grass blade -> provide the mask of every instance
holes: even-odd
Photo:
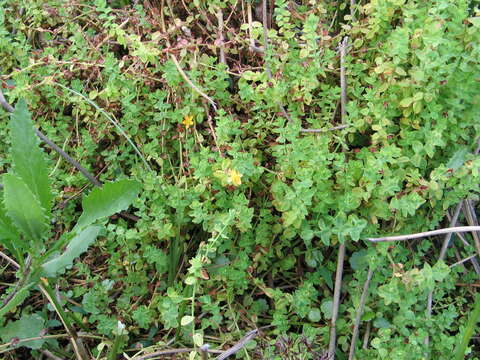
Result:
[[[477,293],[473,311],[471,311],[466,327],[464,330],[461,341],[457,346],[455,353],[455,360],[460,360],[464,358],[465,351],[472,336],[475,328],[476,323],[477,323],[480,316],[480,294]]]

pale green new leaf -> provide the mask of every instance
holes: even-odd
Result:
[[[50,277],[54,277],[55,275],[64,271],[66,267],[71,266],[74,260],[88,249],[88,248],[96,239],[101,229],[101,226],[90,226],[85,229],[73,237],[62,254],[43,264],[42,266],[45,276]]]
[[[82,201],[83,212],[78,221],[75,228],[76,230],[84,228],[90,225],[100,219],[110,216],[127,208],[137,196],[140,190],[140,184],[133,180],[124,179],[114,182],[105,183],[101,188],[96,188],[87,196]]]
[[[39,200],[41,205],[46,211],[47,216],[49,216],[52,204],[53,195],[51,191],[50,182],[48,175],[49,173],[46,160],[43,152],[39,146],[40,142],[34,131],[33,123],[25,101],[19,100],[14,111],[11,115],[10,125],[11,143],[10,153],[12,157],[13,167],[15,174],[21,178]]]
[[[24,234],[28,240],[35,242],[40,242],[48,227],[48,220],[45,214],[45,210],[23,180],[14,175],[8,173],[3,175],[4,195],[4,202],[7,215],[20,232]]]

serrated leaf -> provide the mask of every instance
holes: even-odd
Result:
[[[396,197],[392,198],[390,205],[392,208],[397,210],[401,212],[402,216],[413,216],[418,208],[427,201],[418,194],[414,192],[407,195],[403,196],[399,199]]]
[[[4,208],[3,203],[0,202],[0,243],[6,248],[14,255],[14,246],[18,248],[19,247],[25,249],[27,248],[27,245],[23,239],[21,238],[16,229],[13,225],[10,219],[6,216],[6,212]]]
[[[9,342],[13,339],[25,339],[30,338],[37,337],[41,336],[44,329],[45,323],[44,319],[37,314],[29,314],[27,315],[23,314],[20,320],[10,322],[0,330],[0,336],[3,342]],[[46,340],[33,340],[31,341],[23,342],[18,345],[23,346],[33,349],[40,349],[43,344]]]
[[[42,267],[45,276],[50,277],[54,277],[56,274],[61,273],[69,266],[71,266],[74,260],[88,249],[88,248],[96,239],[101,229],[101,226],[90,226],[85,229],[73,237],[62,254],[44,263]]]
[[[22,179],[8,173],[3,175],[4,195],[4,200],[6,213],[18,230],[24,234],[27,238],[33,242],[41,242],[41,239],[48,227],[48,221],[45,215],[45,209],[41,207],[40,203]]]
[[[43,152],[39,146],[40,142],[34,131],[33,123],[25,101],[19,100],[14,111],[11,115],[10,125],[11,145],[10,153],[12,157],[13,167],[15,174],[22,179],[32,192],[38,199],[41,205],[46,211],[46,215],[49,216],[52,204],[53,195],[51,191],[50,182],[48,175],[48,169],[46,160]]]
[[[440,259],[433,267],[433,276],[434,280],[439,282],[444,280],[447,277],[451,270],[451,268],[442,261]]]
[[[127,208],[137,196],[140,190],[140,184],[134,180],[124,179],[119,181],[106,183],[100,188],[96,188],[87,196],[82,201],[83,212],[74,228],[78,230],[86,227],[98,220],[112,215]]]

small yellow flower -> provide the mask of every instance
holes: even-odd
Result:
[[[182,123],[185,127],[187,129],[194,124],[193,120],[193,116],[189,115],[186,115],[183,120]]]
[[[243,175],[236,170],[234,169],[229,169],[228,172],[228,182],[235,186],[237,186],[241,185],[241,178]]]

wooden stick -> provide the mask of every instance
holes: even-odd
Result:
[[[353,360],[355,355],[356,343],[358,337],[359,331],[359,327],[363,313],[364,308],[368,294],[369,285],[373,274],[373,268],[370,266],[367,274],[367,278],[365,281],[361,297],[359,306],[357,310],[352,337],[348,359]]]
[[[224,29],[224,24],[223,13],[221,9],[220,8],[217,12],[217,17],[219,32],[218,36],[218,40],[219,44],[220,62],[226,65],[227,65],[225,54],[224,35],[223,33]]]
[[[461,233],[464,232],[480,231],[480,226],[461,226],[459,227],[453,227],[436,230],[418,233],[413,234],[396,236],[376,238],[368,238],[369,241],[374,242],[385,242],[404,241],[408,240],[421,238],[438,235],[449,234],[459,232]]]
[[[457,262],[449,266],[451,268],[464,263],[465,262],[466,262],[476,257],[477,255],[478,254],[473,254],[475,255],[472,255]]]
[[[223,360],[236,353],[246,346],[245,345],[249,342],[247,341],[249,341],[258,335],[259,329],[254,329],[246,334],[242,339],[229,349],[222,353],[222,354],[215,358],[215,360]]]
[[[328,355],[328,359],[335,360],[336,342],[336,323],[338,316],[340,301],[341,287],[342,285],[343,269],[345,253],[346,248],[345,243],[340,244],[338,252],[337,265],[335,281],[334,295],[333,297],[332,314],[330,336]]]
[[[329,359],[333,360],[335,359],[336,343],[336,321],[338,316],[343,273],[344,260],[346,247],[346,242],[340,244],[338,252],[336,275],[332,309],[332,313],[330,337],[328,353]],[[340,56],[341,76],[340,80],[341,86],[341,118],[343,125],[346,120],[346,104],[348,100],[347,97],[347,86],[345,66],[345,58],[348,45],[348,37],[345,37],[340,45]]]

